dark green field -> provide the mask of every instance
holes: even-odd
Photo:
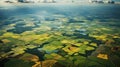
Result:
[[[120,67],[120,32],[120,5],[112,4],[85,4],[87,5],[71,4],[40,4],[35,5],[29,4],[13,4],[15,5],[7,6],[0,6],[0,65],[3,67]]]

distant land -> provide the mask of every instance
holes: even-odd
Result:
[[[119,0],[0,0],[0,3],[5,3],[3,2],[8,3],[115,3],[119,4],[120,2]]]
[[[94,2],[92,3],[92,2],[89,2],[89,0],[82,1],[82,0],[77,0],[75,1],[75,0],[72,0],[71,1],[69,0],[69,2],[65,2],[61,0],[61,1],[57,0],[57,2],[55,0],[50,0],[54,2],[11,2],[11,0],[7,1],[0,0],[0,5],[2,7],[2,6],[13,6],[13,3],[14,5],[23,5],[26,4],[26,5],[29,4],[30,5],[31,4],[32,5],[33,4],[33,5],[42,5],[43,4],[67,5],[67,4],[71,4],[72,5],[72,4],[76,4],[76,5],[87,5],[90,4],[91,6],[92,4],[117,4],[117,5],[120,5],[120,1],[119,0],[114,0],[114,3],[108,3],[108,2],[104,2],[102,3],[100,2],[100,3],[99,2]],[[15,1],[13,0],[13,1]],[[37,0],[36,0],[37,1]],[[73,1],[73,2],[72,2]]]

